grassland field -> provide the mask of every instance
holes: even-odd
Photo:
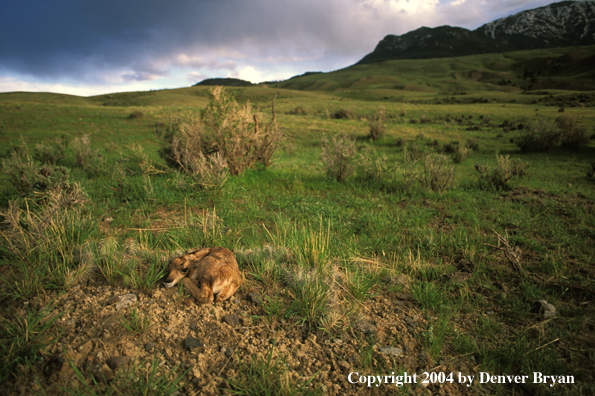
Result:
[[[80,214],[91,227],[63,237],[71,255],[37,246],[37,264],[58,262],[75,271],[82,261],[72,258],[87,247],[98,254],[110,239],[122,247],[132,241],[160,258],[204,244],[221,245],[242,253],[270,246],[292,250],[296,261],[266,268],[266,258],[239,260],[246,277],[242,299],[252,291],[265,297],[260,310],[249,321],[280,331],[298,324],[304,337],[315,333],[319,341],[354,340],[356,355],[344,359],[353,371],[369,375],[419,369],[450,373],[460,363],[468,374],[523,375],[573,376],[575,384],[476,384],[471,387],[456,384],[373,388],[342,382],[342,393],[487,394],[548,394],[587,395],[595,393],[595,280],[595,184],[586,174],[595,159],[595,140],[574,151],[558,146],[546,152],[522,153],[514,142],[523,131],[505,131],[501,125],[506,121],[528,125],[538,119],[551,122],[561,115],[570,115],[595,136],[595,92],[544,88],[529,90],[494,83],[503,78],[518,76],[518,70],[505,67],[514,55],[473,57],[449,60],[399,61],[390,64],[398,73],[363,66],[323,76],[314,75],[258,87],[229,89],[241,104],[250,101],[253,107],[269,117],[274,96],[276,118],[285,138],[267,169],[251,169],[230,178],[220,191],[191,188],[188,177],[167,166],[158,153],[161,143],[154,129],[174,117],[188,119],[210,103],[209,88],[200,87],[144,92],[116,93],[88,98],[46,93],[0,93],[0,157],[7,159],[22,138],[32,152],[36,144],[66,135],[71,140],[89,134],[92,148],[100,154],[100,167],[92,172],[79,166],[71,148],[58,164],[70,169],[69,183],[79,183],[88,200]],[[59,392],[57,386],[39,374],[57,345],[67,349],[67,338],[59,321],[49,321],[42,333],[29,334],[38,341],[24,341],[22,318],[50,314],[42,309],[70,293],[66,283],[43,283],[44,270],[20,261],[10,247],[14,241],[7,220],[11,201],[22,212],[42,213],[44,202],[38,194],[23,198],[5,172],[0,176],[0,204],[4,219],[0,256],[3,330],[0,339],[5,356],[0,381],[18,395],[37,377],[34,394]],[[297,295],[281,267],[300,265],[300,243],[309,255],[319,255],[346,275],[338,293],[343,306],[361,308],[341,311],[341,325],[329,325],[327,295],[319,312],[309,305],[301,312],[294,301],[310,298]],[[358,321],[375,322],[362,308],[381,302],[410,304],[421,312],[413,355],[426,354],[425,363],[414,364],[379,352],[379,344],[403,347],[403,340],[374,332],[355,331]],[[321,157],[325,137],[343,133],[355,140],[357,154],[370,149],[386,157],[387,171],[372,181],[355,174],[340,182],[329,177]],[[477,145],[461,163],[448,162],[454,169],[454,182],[443,191],[433,191],[417,180],[423,173],[423,159],[413,164],[404,159],[411,144],[431,153],[456,140],[463,146],[471,138]],[[148,296],[160,286],[164,260],[151,279],[133,282],[129,273],[146,271],[153,261],[143,267],[121,267],[109,277],[98,259],[101,270],[72,284],[108,285]],[[498,155],[521,159],[528,167],[528,174],[502,190],[481,186],[477,165],[496,166]],[[237,349],[239,357],[210,376],[229,381],[228,393],[249,394],[249,384],[228,380],[229,369],[251,378],[253,383],[267,382],[276,370],[298,370],[284,366],[267,366],[266,353],[257,371],[242,365],[251,355]],[[272,393],[333,393],[320,377],[321,367],[304,387],[273,383]],[[109,394],[110,383],[92,385],[89,368],[78,366],[79,386],[62,392],[73,394]],[[368,137],[370,122],[381,109],[386,136],[374,142]],[[199,394],[201,389],[188,373],[179,383],[186,394]],[[556,306],[556,317],[546,318],[534,305],[540,299]],[[170,297],[181,307],[188,296],[181,288]],[[480,65],[502,70],[488,80]],[[519,271],[506,256],[510,251],[518,253]],[[143,172],[139,158],[151,161],[153,172]],[[589,69],[580,76],[593,85]],[[31,283],[14,279],[24,277],[28,271]],[[165,395],[175,390],[157,387]],[[347,114],[345,119],[335,119],[337,113]],[[207,215],[218,220],[207,224]]]

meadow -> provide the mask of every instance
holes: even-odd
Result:
[[[258,164],[212,188],[171,165],[159,154],[165,143],[159,133],[176,123],[198,118],[213,98],[208,87],[110,94],[87,98],[45,93],[0,93],[1,184],[0,307],[0,381],[10,394],[113,394],[125,390],[131,394],[343,394],[370,393],[435,394],[592,394],[595,369],[594,271],[595,249],[595,193],[594,92],[552,88],[525,89],[531,79],[511,67],[487,82],[477,65],[494,65],[494,55],[458,60],[457,85],[443,76],[446,70],[434,69],[431,82],[420,71],[439,67],[436,60],[418,61],[411,77],[382,77],[368,66],[257,87],[227,89],[241,105],[249,102],[264,121],[270,119],[274,99],[276,121],[283,136],[269,166]],[[185,289],[165,290],[159,281],[169,258],[199,246],[224,246],[235,251],[246,281],[234,300],[213,308],[193,305]],[[567,117],[591,138],[577,147],[557,144],[545,151],[525,152],[518,145],[526,132],[543,124],[553,129],[559,117]],[[347,381],[351,371],[360,376],[435,373],[430,384],[366,386]],[[499,376],[528,375],[527,383],[479,383],[481,372]],[[130,292],[138,295],[138,304],[116,312],[109,301]],[[106,369],[106,360],[113,355],[133,357],[128,368]],[[534,372],[575,383],[533,384]],[[183,346],[188,333],[200,338],[206,345],[199,352]],[[414,61],[399,61],[382,70],[403,69],[411,68]],[[476,377],[473,386],[458,383],[458,373]],[[508,75],[519,81],[499,85]],[[149,354],[148,341],[160,345]],[[369,137],[375,127],[379,139]]]

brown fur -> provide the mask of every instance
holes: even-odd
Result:
[[[243,283],[243,278],[233,253],[227,249],[222,247],[214,247],[201,249],[172,259],[169,264],[169,273],[164,282],[166,287],[172,287],[186,277],[197,282],[200,292],[197,298],[199,303],[203,303],[217,302],[225,300],[232,296]]]

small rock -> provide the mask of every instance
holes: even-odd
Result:
[[[412,294],[407,292],[402,292],[404,293],[398,293],[394,296],[398,299],[401,300],[408,300],[410,301],[414,299]]]
[[[114,323],[116,323],[123,319],[125,317],[123,313],[118,313],[111,315],[104,318],[103,320],[103,324],[106,325],[110,325]]]
[[[156,342],[150,341],[145,344],[145,350],[149,353],[150,353],[154,350],[153,349],[157,347],[159,345]]]
[[[417,326],[417,322],[414,318],[407,316],[406,315],[405,319],[404,319],[408,326],[415,328]]]
[[[119,357],[114,357],[107,359],[106,364],[113,370],[115,370],[126,365],[130,362],[131,359],[127,356],[117,356]]]
[[[248,301],[252,302],[256,304],[261,304],[262,302],[262,298],[260,294],[256,293],[253,292],[248,295]]]
[[[119,310],[133,304],[137,302],[137,296],[134,294],[128,294],[119,297],[119,301],[116,305],[116,310]]]
[[[118,296],[113,296],[109,298],[105,304],[105,306],[108,306],[113,305],[119,302],[120,301],[120,297]]]
[[[375,325],[368,321],[363,320],[363,321],[358,322],[355,326],[355,328],[364,334],[373,334],[377,333],[377,329]]]
[[[191,350],[198,348],[204,347],[204,343],[202,339],[198,339],[193,337],[187,337],[184,341],[184,345],[186,349]]]
[[[265,329],[266,330],[262,330],[259,334],[260,339],[267,339],[269,337],[270,333],[269,331]]]
[[[396,356],[401,356],[403,355],[403,351],[401,348],[395,347],[382,347],[384,348],[380,348],[380,353],[384,354],[388,354]]]
[[[225,355],[228,359],[229,358],[233,355],[235,349],[233,348],[227,348],[225,351]]]
[[[348,371],[350,368],[350,364],[343,360],[341,360],[337,362],[337,365],[344,371]]]
[[[556,317],[556,310],[555,306],[549,303],[545,300],[537,300],[532,304],[531,309],[530,311],[533,313],[537,313],[542,314],[546,318],[551,318]]]
[[[110,383],[114,378],[115,377],[113,371],[106,369],[94,373],[93,376],[95,379],[101,381],[106,384]]]
[[[78,350],[82,353],[88,353],[92,350],[93,346],[93,342],[90,340],[87,341],[87,342],[80,346],[79,346]]]
[[[240,323],[240,319],[238,315],[234,314],[226,314],[222,319],[223,322],[233,327],[238,326]]]
[[[240,301],[237,298],[233,298],[231,301],[232,304],[235,305],[239,305]]]

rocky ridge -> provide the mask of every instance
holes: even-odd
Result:
[[[595,1],[563,1],[523,12],[488,23],[473,31],[460,27],[442,26],[434,28],[423,27],[399,36],[389,35],[379,42],[374,51],[363,58],[356,64],[367,64],[389,60],[406,59],[423,59],[458,56],[463,56],[489,53],[595,44]]]

